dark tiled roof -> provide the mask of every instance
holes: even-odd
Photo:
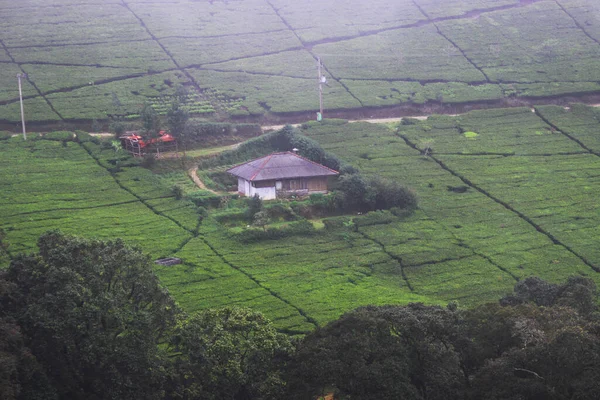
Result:
[[[249,181],[258,181],[299,178],[325,176],[334,176],[340,174],[336,171],[302,157],[292,152],[285,152],[283,153],[276,153],[235,166],[227,171],[231,174],[242,178]]]

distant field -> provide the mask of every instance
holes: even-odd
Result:
[[[232,239],[229,229],[213,217],[224,209],[209,208],[209,215],[201,219],[193,203],[173,198],[170,184],[187,181],[184,174],[153,175],[107,145],[96,144],[84,135],[75,143],[70,132],[55,133],[43,140],[24,141],[18,136],[0,142],[1,228],[7,232],[11,253],[34,250],[37,235],[52,228],[90,237],[109,238],[121,237],[141,247],[155,257],[176,255],[184,260],[184,265],[156,268],[161,280],[184,308],[190,311],[207,307],[239,304],[254,307],[269,316],[280,329],[290,332],[305,332],[338,317],[341,313],[365,304],[403,304],[413,301],[441,304],[454,300],[465,306],[495,299],[510,291],[517,279],[533,275],[558,282],[576,273],[600,281],[600,252],[596,241],[600,235],[600,143],[600,110],[575,104],[571,109],[549,106],[472,112],[459,117],[435,116],[412,125],[389,126],[339,121],[303,124],[302,133],[320,142],[325,148],[369,174],[378,174],[403,182],[417,191],[420,208],[411,216],[360,225],[356,233],[341,229],[323,230],[313,236],[300,236],[245,244]],[[427,143],[433,154],[426,158],[420,151]],[[186,193],[193,194],[188,182]]]
[[[24,83],[26,116],[29,121],[65,121],[103,119],[116,115],[136,118],[145,102],[151,102],[161,113],[180,84],[190,92],[186,105],[192,113],[211,119],[318,110],[316,59],[322,58],[329,84],[324,89],[325,110],[350,109],[433,102],[447,104],[600,92],[600,5],[595,0],[472,0],[468,1],[400,0],[378,0],[367,3],[361,0],[296,1],[288,0],[231,0],[227,1],[167,0],[51,0],[28,0],[0,3],[0,122],[16,123],[20,120],[16,74],[26,72],[29,77]]]

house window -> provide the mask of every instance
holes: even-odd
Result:
[[[267,188],[275,186],[273,181],[257,181],[252,183],[255,188]]]

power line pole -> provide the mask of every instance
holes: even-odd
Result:
[[[317,120],[319,121],[322,119],[323,111],[323,90],[322,85],[324,82],[324,77],[322,74],[322,63],[320,57],[317,58],[318,66],[318,71],[319,93],[319,99],[320,107],[319,109],[320,111],[317,116]]]
[[[25,141],[26,139],[26,128],[25,124],[24,111],[22,93],[22,89],[21,78],[25,78],[28,76],[25,74],[17,73],[19,91],[20,101],[21,117],[22,123],[23,137]]]

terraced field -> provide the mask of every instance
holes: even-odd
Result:
[[[174,198],[167,180],[152,174],[107,145],[96,144],[84,135],[74,142],[70,133],[55,133],[43,140],[23,141],[19,136],[3,141],[0,156],[1,186],[0,227],[7,232],[11,253],[33,250],[37,235],[52,227],[90,237],[121,238],[140,245],[154,257],[177,255],[185,261],[179,266],[157,267],[158,274],[182,306],[189,311],[206,307],[240,304],[262,310],[285,332],[302,333],[338,317],[341,313],[364,304],[401,304],[413,301],[442,304],[454,299],[464,306],[495,299],[510,291],[517,280],[532,275],[559,282],[574,274],[588,276],[600,283],[599,219],[600,139],[600,110],[576,104],[569,109],[553,106],[476,111],[458,117],[432,116],[428,120],[391,126],[337,121],[303,124],[302,133],[320,142],[328,150],[359,168],[365,174],[377,174],[401,181],[415,189],[420,199],[418,210],[410,216],[379,219],[353,215],[359,229],[336,228],[318,231],[316,235],[246,243],[235,240],[228,229],[213,217],[215,210],[202,218],[192,203]],[[426,145],[433,152],[427,157],[421,153]]]
[[[398,0],[372,0],[367,8],[361,0],[333,0],[325,1],[255,0],[202,1],[192,0],[52,0],[30,0],[0,3],[0,122],[13,123],[20,121],[16,73],[28,73],[24,86],[26,116],[29,121],[80,121],[120,116],[137,117],[145,101],[154,104],[160,113],[178,87],[184,86],[190,93],[185,104],[192,113],[213,119],[313,111],[318,110],[316,59],[322,58],[329,84],[323,88],[326,111],[413,104],[452,104],[600,93],[600,7],[595,0],[476,0],[468,1]]]

